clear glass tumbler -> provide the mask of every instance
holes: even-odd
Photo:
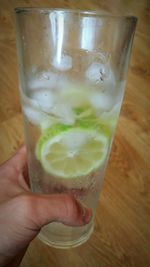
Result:
[[[89,224],[81,227],[72,227],[56,222],[44,226],[39,234],[39,238],[48,244],[55,247],[64,248],[78,246],[87,240],[93,231],[93,222],[101,188],[114,134],[115,128],[122,102],[133,38],[137,19],[133,17],[120,17],[105,15],[96,12],[88,11],[36,8],[16,8],[17,46],[19,62],[20,92],[25,125],[25,136],[28,153],[28,163],[31,188],[33,192],[46,194],[63,193],[71,194],[82,203],[92,209],[92,218]]]

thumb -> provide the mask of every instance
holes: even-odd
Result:
[[[33,193],[31,197],[30,195],[29,207],[30,205],[29,211],[29,217],[31,212],[32,218],[33,228],[39,229],[43,226],[49,223],[54,221],[58,221],[71,226],[81,226],[86,224],[89,223],[91,216],[91,210],[88,208],[84,206],[73,197],[73,196],[65,194],[60,194],[46,195],[48,196],[42,195],[33,195]]]

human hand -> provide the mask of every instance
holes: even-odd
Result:
[[[90,209],[81,206],[81,204],[72,196],[65,194],[58,194],[48,195],[34,194],[29,190],[28,181],[26,154],[26,148],[22,147],[12,158],[0,166],[0,266],[19,266],[21,260],[27,247],[32,240],[39,232],[42,226],[53,221],[60,221],[67,225],[80,226],[88,223],[90,219],[91,215]]]

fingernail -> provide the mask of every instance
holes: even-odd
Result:
[[[91,218],[91,209],[84,207],[82,209],[83,213],[82,214],[83,220],[83,222],[87,224],[87,222],[88,224]]]

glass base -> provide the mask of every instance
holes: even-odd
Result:
[[[46,244],[52,247],[63,249],[67,249],[72,248],[79,246],[87,241],[90,237],[93,232],[94,228],[93,223],[91,227],[89,230],[86,234],[83,235],[79,238],[75,240],[69,241],[54,241],[50,240],[44,235],[40,232],[38,236],[39,239]]]

